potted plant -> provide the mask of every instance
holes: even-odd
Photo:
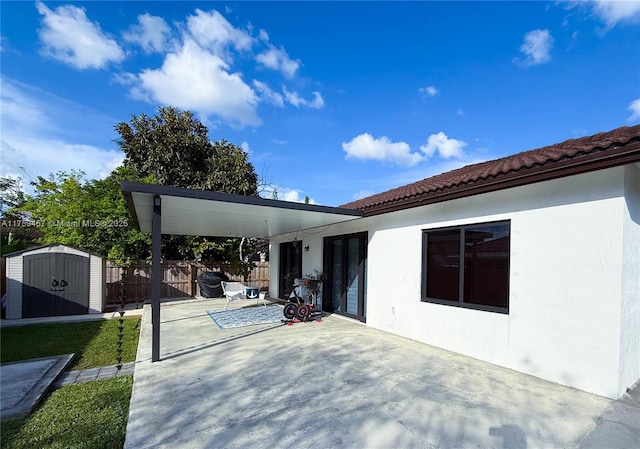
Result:
[[[317,296],[321,293],[322,289],[322,285],[327,278],[327,275],[315,269],[313,274],[306,275],[304,278],[304,284],[308,291],[310,295],[314,297],[313,303],[317,305]]]

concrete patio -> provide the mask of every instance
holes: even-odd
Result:
[[[151,363],[151,315],[149,305],[144,309],[125,447],[130,448],[443,448],[614,448],[637,447],[640,443],[640,398],[637,391],[616,402],[375,330],[337,316],[325,317],[322,322],[300,323],[290,326],[270,324],[219,330],[205,311],[223,308],[223,300],[198,300],[161,305],[161,361]]]

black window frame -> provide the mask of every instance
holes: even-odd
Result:
[[[296,278],[302,278],[302,258],[303,240],[296,240],[292,242],[280,242],[279,249],[278,296],[280,299],[287,300],[293,288],[293,283]],[[289,267],[286,262],[295,257],[297,262],[295,264],[297,269],[295,273],[288,284],[285,280],[285,272],[289,271]],[[289,253],[288,257],[284,256],[285,252]]]
[[[327,276],[327,280],[324,285],[323,290],[323,310],[356,319],[362,322],[366,322],[366,287],[368,243],[368,231],[329,236],[324,237],[323,242],[323,268],[324,272]],[[331,300],[333,275],[332,266],[332,253],[331,246],[334,241],[342,241],[343,249],[341,265],[343,269],[341,276],[345,281],[348,277],[347,272],[348,268],[347,259],[348,258],[347,245],[347,241],[354,238],[359,239],[358,270],[358,288],[357,313],[353,314],[346,311],[347,306],[346,301],[346,289],[341,296],[341,311],[334,310]]]
[[[421,302],[425,302],[451,306],[484,311],[505,314],[509,314],[510,300],[510,278],[511,272],[510,268],[511,258],[511,220],[503,220],[499,221],[474,223],[456,226],[438,228],[422,229],[422,255],[421,278]],[[465,259],[464,248],[465,247],[464,230],[470,228],[494,226],[500,225],[508,225],[507,278],[507,303],[506,307],[502,307],[472,303],[464,301]],[[456,230],[460,232],[459,273],[459,281],[458,300],[453,300],[427,297],[427,291],[428,282],[427,275],[427,268],[428,262],[427,245],[429,233]]]

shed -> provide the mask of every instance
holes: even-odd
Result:
[[[104,310],[106,297],[106,258],[65,245],[53,244],[10,254],[6,258],[7,289],[6,294],[6,319],[13,319],[94,313],[100,313]]]

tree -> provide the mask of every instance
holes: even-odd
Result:
[[[22,180],[19,178],[14,178],[10,176],[0,177],[0,217],[4,220],[16,220],[24,218],[16,215],[16,210],[25,203],[26,200],[25,195],[22,189]]]
[[[83,181],[84,173],[80,171],[60,172],[47,178],[39,176],[33,184],[35,188],[34,196],[26,195],[26,201],[17,210],[28,215],[42,233],[41,244],[59,243],[77,247],[86,251],[106,256],[116,263],[126,265],[149,257],[150,237],[142,233],[134,228],[120,189],[120,182],[124,180],[133,180],[152,183],[153,177],[140,179],[130,170],[120,167],[103,180]]]
[[[126,157],[123,166],[134,169],[140,177],[154,175],[159,184],[208,190],[245,195],[256,195],[258,179],[253,166],[248,160],[248,155],[243,149],[224,140],[212,143],[209,139],[207,128],[188,111],[184,111],[171,107],[160,107],[156,116],[151,118],[142,113],[138,116],[132,115],[130,124],[122,122],[114,127],[120,135],[119,144]]]
[[[203,182],[199,188],[206,190],[213,190],[225,193],[230,193],[248,196],[256,196],[258,191],[258,179],[254,167],[248,160],[248,154],[241,148],[224,140],[212,143],[213,153],[208,162],[211,166]]]
[[[1,222],[0,245],[0,257],[15,251],[26,249],[27,245],[27,239],[31,239],[33,228],[30,227],[31,219],[18,209],[26,202],[25,194],[22,189],[22,179],[8,176],[6,177],[0,177],[0,218]]]
[[[245,151],[226,141],[210,142],[207,129],[187,111],[180,111],[175,108],[160,108],[156,117],[132,116],[131,124],[119,123],[115,127],[121,137],[118,141],[126,156],[125,162],[105,179],[84,181],[84,172],[75,170],[53,174],[46,178],[40,176],[32,183],[35,187],[34,195],[25,195],[21,190],[19,181],[2,178],[0,184],[7,213],[28,217],[43,233],[40,243],[62,243],[106,256],[118,264],[127,265],[150,257],[150,236],[142,233],[134,228],[120,188],[120,181],[135,181],[209,190],[255,196],[257,190],[257,177]],[[192,260],[197,257],[232,262],[238,261],[239,239],[177,236],[163,236],[163,254],[166,259]],[[246,244],[245,254],[251,246]]]
[[[155,117],[149,117],[144,114],[138,116],[132,115],[130,123],[119,123],[114,127],[120,136],[118,142],[125,155],[124,167],[132,170],[140,177],[153,175],[159,184],[181,187],[192,188],[252,196],[257,195],[258,179],[253,165],[249,162],[247,153],[243,149],[224,140],[213,142],[209,140],[207,128],[188,111],[184,111],[171,107],[160,107]],[[217,259],[227,261],[234,261],[238,259],[238,239],[177,236],[163,237],[163,254],[168,259]]]
[[[141,178],[132,169],[122,166],[114,170],[106,179],[89,181],[90,201],[105,208],[105,201],[111,209],[108,215],[106,226],[97,227],[93,242],[96,247],[103,246],[107,250],[101,254],[106,254],[109,259],[120,265],[131,265],[142,260],[150,260],[151,236],[138,230],[134,226],[119,184],[124,181],[135,181],[145,183],[156,183],[155,177],[151,175]]]

